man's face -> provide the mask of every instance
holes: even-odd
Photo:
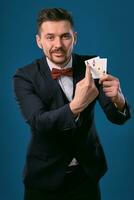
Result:
[[[39,47],[40,48],[42,48],[46,56],[54,63],[61,66],[62,67],[69,61],[71,54],[73,50],[74,43],[76,42],[76,32],[73,31],[69,21],[63,20],[61,21],[47,21],[42,23],[40,30],[40,34],[36,36],[36,40]]]

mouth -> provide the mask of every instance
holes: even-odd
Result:
[[[60,50],[56,50],[51,52],[54,56],[61,57],[65,55],[65,52],[63,50],[59,49]]]
[[[62,52],[53,52],[52,54],[57,57],[63,57],[65,54]]]

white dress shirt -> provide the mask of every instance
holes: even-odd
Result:
[[[69,103],[72,99],[73,93],[73,77],[67,76],[60,76],[62,77],[58,78],[58,81],[62,89],[69,101]],[[48,65],[51,71],[52,71],[52,67],[53,68],[61,69],[61,68],[61,67],[55,64],[47,58],[46,57]],[[72,66],[72,56],[69,62],[68,62],[64,68],[63,67],[62,69],[71,68]],[[73,158],[69,165],[69,166],[73,166],[78,164],[77,160],[75,159],[77,158]]]

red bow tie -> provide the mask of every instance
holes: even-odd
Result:
[[[73,72],[72,68],[61,69],[53,68],[52,69],[51,74],[53,79],[57,79],[61,76],[72,76],[73,74]]]

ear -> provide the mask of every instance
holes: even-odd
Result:
[[[77,40],[77,32],[74,32],[74,46],[76,44]]]
[[[36,37],[36,42],[39,48],[42,49],[42,45],[40,36],[37,34]]]

